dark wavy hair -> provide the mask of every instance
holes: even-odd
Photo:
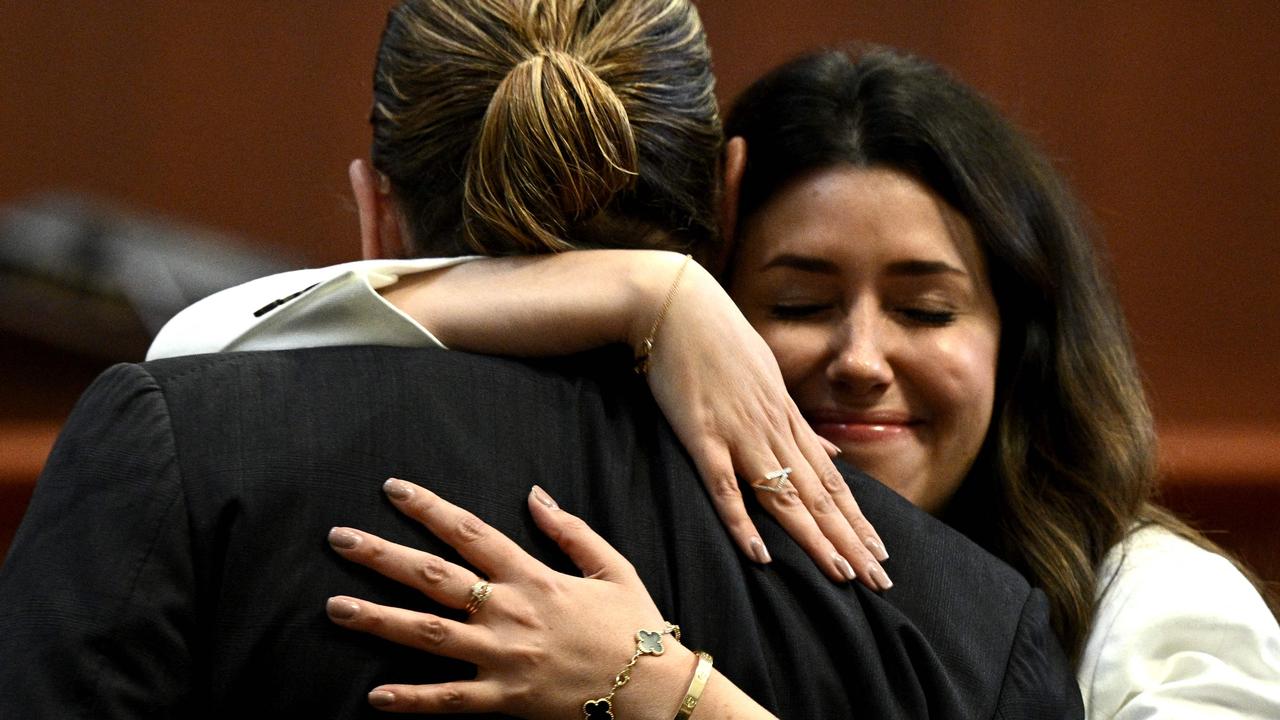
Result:
[[[415,253],[442,255],[476,252],[493,255],[544,253],[587,247],[656,247],[715,254],[710,245],[717,238],[712,205],[722,136],[706,39],[697,12],[688,0],[404,0],[389,12],[374,71],[372,164],[388,177],[412,231]]]
[[[933,64],[889,49],[873,48],[861,51],[829,51],[802,57],[773,71],[746,90],[727,115],[726,137],[744,136],[749,152],[739,200],[739,227],[789,183],[815,170],[841,165],[894,169],[923,182],[970,221],[984,253],[1002,323],[993,418],[982,450],[942,518],[1020,570],[1050,598],[1054,629],[1073,658],[1078,656],[1090,626],[1101,560],[1133,527],[1154,522],[1215,551],[1213,545],[1154,503],[1157,440],[1122,312],[1104,275],[1080,210],[1052,165],[983,98]]]

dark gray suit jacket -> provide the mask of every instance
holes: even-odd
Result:
[[[872,480],[848,470],[849,483],[893,554],[886,566],[897,586],[882,595],[828,581],[765,513],[752,510],[775,562],[763,568],[744,559],[731,544],[682,449],[625,361],[607,353],[538,365],[443,351],[364,347],[204,356],[113,367],[83,396],[55,447],[0,576],[0,718],[387,717],[367,707],[364,692],[381,682],[428,682],[468,676],[472,669],[335,627],[323,615],[326,596],[342,593],[423,609],[431,602],[337,556],[325,545],[328,528],[345,524],[453,556],[388,505],[379,486],[390,475],[412,479],[471,510],[564,572],[574,569],[533,526],[524,502],[531,483],[541,483],[567,509],[584,517],[634,563],[665,617],[682,625],[686,645],[714,653],[718,669],[784,718],[1050,718],[1083,716],[1073,675],[1049,628],[1045,599],[1014,571]],[[602,689],[613,670],[602,667]]]

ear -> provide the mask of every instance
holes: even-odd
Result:
[[[723,177],[723,190],[721,198],[720,215],[722,234],[727,242],[732,242],[735,236],[739,196],[747,158],[747,144],[745,138],[738,136],[728,139],[725,150]]]
[[[739,198],[747,157],[747,144],[745,138],[738,136],[729,139],[725,146],[722,177],[722,190],[720,198],[719,215],[722,244],[722,253],[717,264],[719,270],[724,271],[731,257],[736,238]]]
[[[406,257],[408,248],[407,236],[401,222],[398,206],[386,177],[375,171],[365,160],[356,159],[349,166],[349,177],[353,195],[357,208],[360,230],[361,254],[364,259],[385,259]]]

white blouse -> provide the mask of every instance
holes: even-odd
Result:
[[[449,267],[477,258],[466,257],[401,260],[364,260],[321,268],[297,270],[264,277],[215,293],[181,311],[161,329],[147,353],[147,360],[195,354],[229,351],[270,350],[359,344],[417,347],[444,346],[422,325],[383,298],[376,290],[393,284],[405,275]]]
[[[1137,530],[1108,553],[1100,570],[1099,601],[1077,674],[1089,720],[1156,718],[1203,720],[1280,719],[1280,627],[1256,589],[1227,559],[1201,548],[1163,528],[1152,526]]]

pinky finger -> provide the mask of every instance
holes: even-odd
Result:
[[[489,681],[460,681],[444,683],[421,685],[381,685],[368,694],[368,702],[378,710],[396,713],[433,714],[496,713],[501,711],[502,694],[496,683]]]
[[[722,447],[704,447],[702,452],[693,455],[695,464],[711,497],[712,503],[729,533],[742,552],[757,563],[768,564],[772,559],[745,507],[745,502],[729,451]]]
[[[825,438],[815,433],[816,439],[830,457],[833,458],[840,456],[842,452],[839,447]]]

